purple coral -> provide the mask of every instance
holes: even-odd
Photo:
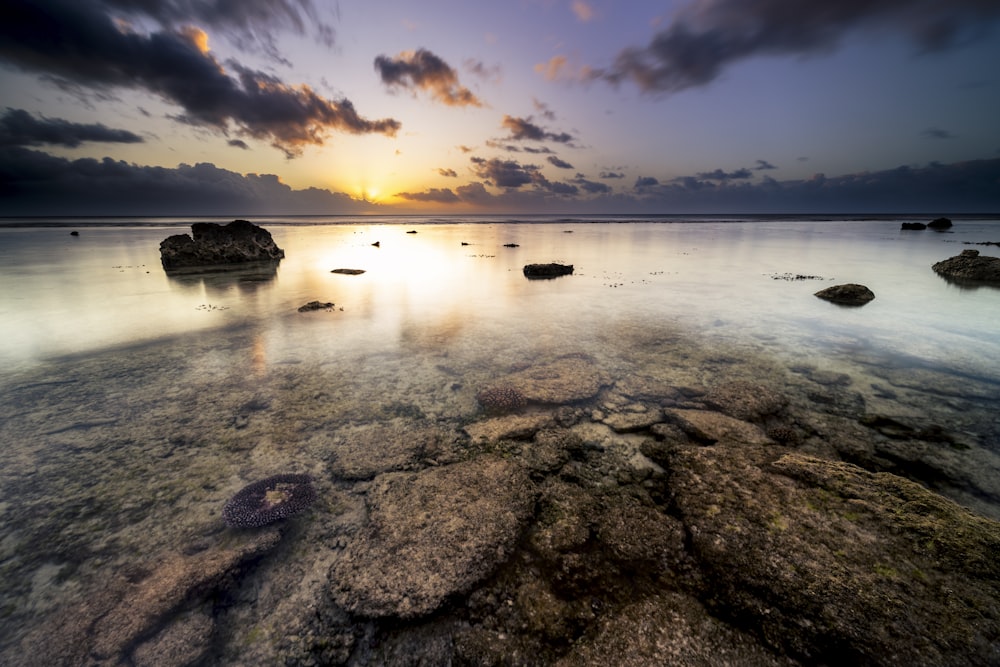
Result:
[[[516,388],[508,384],[498,384],[481,389],[476,395],[476,399],[488,414],[505,414],[518,411],[527,405],[527,401],[524,395]]]
[[[316,495],[311,476],[303,474],[280,474],[255,482],[243,488],[226,503],[222,512],[226,524],[231,527],[246,528],[261,527],[304,511],[315,501]]]

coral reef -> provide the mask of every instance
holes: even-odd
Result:
[[[509,413],[518,411],[526,406],[527,401],[523,393],[513,386],[508,384],[498,384],[481,389],[476,395],[476,399],[487,413],[496,415]]]
[[[223,508],[223,518],[229,527],[248,528],[261,527],[304,511],[315,501],[316,495],[311,476],[302,474],[284,474],[273,476],[253,483],[245,487],[231,498]]]

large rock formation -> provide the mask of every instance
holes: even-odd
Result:
[[[168,237],[160,243],[161,262],[165,270],[173,269],[267,261],[277,262],[284,257],[284,251],[275,244],[269,232],[264,229],[245,220],[236,220],[225,225],[213,223],[192,223],[192,235],[181,234]]]
[[[1000,286],[1000,257],[980,256],[979,250],[963,250],[961,254],[936,263],[932,266],[933,270],[947,280],[961,284],[977,285],[982,284],[987,285]]]
[[[874,299],[875,295],[870,289],[863,285],[855,284],[845,284],[830,287],[815,293],[817,297],[840,305],[855,306],[860,306],[865,304]]]

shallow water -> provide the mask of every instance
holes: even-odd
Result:
[[[709,385],[725,377],[746,377],[800,391],[808,373],[842,374],[870,412],[933,422],[962,435],[970,445],[955,464],[987,481],[968,493],[952,488],[950,496],[981,513],[1000,517],[994,498],[983,497],[1000,467],[1000,332],[996,317],[1000,288],[957,288],[935,275],[930,266],[971,246],[997,256],[997,247],[964,244],[1000,240],[1000,220],[958,220],[952,232],[899,232],[899,220],[780,220],[694,222],[690,223],[578,221],[515,222],[398,220],[297,226],[274,221],[264,223],[287,256],[273,273],[248,271],[167,276],[159,264],[158,243],[169,234],[187,232],[189,221],[74,227],[0,227],[0,434],[0,582],[4,655],[50,613],[83,599],[102,579],[219,534],[224,501],[249,481],[284,472],[304,472],[329,481],[328,465],[351,434],[381,424],[432,424],[455,430],[480,415],[474,392],[498,376],[568,354],[584,354],[613,383],[629,376],[653,377],[675,385]],[[351,505],[327,482],[327,500],[300,529],[312,537],[275,558],[304,581],[325,575],[323,512]],[[812,296],[821,288],[847,282],[867,284],[877,299],[861,308],[838,307]],[[554,261],[575,265],[573,275],[551,280],[525,280],[524,264]],[[256,605],[263,616],[289,592],[261,590]],[[316,299],[335,307],[301,314],[297,307]],[[337,268],[363,269],[361,276],[330,273]]]

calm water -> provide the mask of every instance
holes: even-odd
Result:
[[[641,220],[563,220],[538,218],[525,222],[478,219],[315,220],[306,225],[259,219],[287,254],[276,271],[167,276],[159,265],[158,244],[167,235],[189,231],[190,221],[77,221],[75,227],[39,224],[0,225],[0,427],[0,607],[3,621],[2,656],[55,610],[78,603],[103,579],[218,532],[221,505],[248,481],[282,472],[305,472],[329,479],[326,465],[351,430],[402,417],[456,428],[476,416],[475,388],[513,370],[569,353],[586,354],[613,380],[630,375],[658,376],[675,384],[710,384],[726,373],[775,378],[805,367],[846,374],[872,411],[904,417],[929,415],[978,443],[963,464],[990,477],[1000,470],[1000,328],[997,317],[1000,289],[954,287],[934,274],[930,265],[972,247],[1000,256],[998,247],[964,244],[1000,240],[1000,220],[957,220],[952,232],[899,232],[899,220],[700,219],[690,223]],[[866,284],[877,298],[862,308],[840,308],[812,296],[818,289],[846,282]],[[280,556],[302,582],[319,576],[329,559],[317,548]],[[521,275],[524,264],[553,261],[575,265],[573,276],[531,282]],[[298,307],[312,300],[336,303],[333,309],[299,314]],[[988,503],[958,496],[976,511],[997,515]],[[360,276],[330,273],[337,268],[364,269]]]

